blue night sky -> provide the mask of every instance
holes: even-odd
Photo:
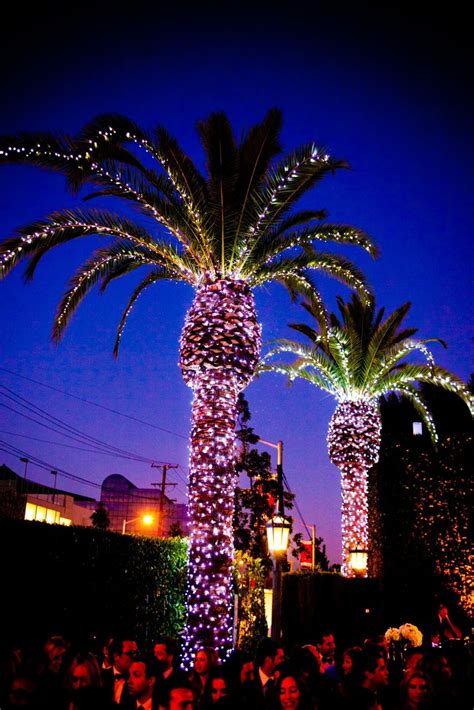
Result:
[[[327,208],[331,222],[350,223],[366,230],[379,244],[382,256],[376,261],[354,248],[344,250],[368,276],[380,304],[390,311],[408,300],[413,303],[407,323],[418,327],[420,337],[442,337],[449,347],[432,346],[437,362],[467,381],[473,369],[472,281],[473,265],[471,237],[474,228],[472,110],[472,56],[465,17],[417,14],[336,4],[332,12],[313,3],[274,13],[275,4],[205,3],[190,12],[180,3],[165,9],[156,4],[136,16],[116,5],[56,15],[43,8],[27,18],[16,17],[3,31],[1,55],[2,89],[1,134],[50,129],[73,133],[94,116],[106,112],[124,113],[148,129],[162,123],[203,169],[195,123],[215,110],[227,111],[237,134],[262,119],[269,107],[279,106],[284,114],[282,141],[285,152],[312,140],[351,164],[351,170],[340,172],[306,195],[300,207]],[[160,284],[143,295],[129,320],[117,362],[112,357],[115,330],[127,299],[141,274],[132,275],[111,286],[103,297],[92,293],[80,307],[59,347],[51,345],[50,334],[55,308],[68,278],[97,242],[85,239],[53,251],[40,265],[33,283],[23,286],[21,266],[0,284],[1,360],[0,438],[4,443],[0,461],[22,474],[21,456],[29,456],[28,477],[51,485],[50,469],[59,470],[58,487],[98,497],[99,487],[66,479],[63,472],[100,484],[106,475],[120,472],[141,487],[160,480],[160,470],[152,469],[150,461],[180,464],[168,477],[178,483],[171,495],[184,502],[192,392],[182,382],[178,366],[178,337],[193,291],[184,285]],[[284,470],[304,518],[324,537],[332,563],[340,561],[340,491],[338,470],[327,461],[326,433],[334,402],[304,382],[289,387],[278,375],[264,375],[247,388],[254,430],[267,440],[284,442]],[[0,169],[0,235],[7,238],[16,227],[78,202],[65,192],[62,178],[34,168],[6,166]],[[305,320],[304,310],[292,304],[281,286],[255,292],[265,343],[276,337],[295,337],[287,323]],[[144,458],[140,461],[81,450],[86,445],[62,437],[44,412],[94,438]],[[335,295],[349,296],[348,290],[322,276],[319,281],[329,309],[335,309]],[[44,411],[34,415],[32,404]]]

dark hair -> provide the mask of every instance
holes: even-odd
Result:
[[[353,646],[355,647],[350,647],[344,650],[341,657],[347,656],[351,659],[352,663],[352,668],[351,673],[354,677],[362,675],[363,670],[362,667],[363,653],[363,649],[358,646]]]
[[[169,636],[162,635],[157,637],[154,643],[154,646],[158,645],[165,645],[167,654],[173,656],[173,660],[176,661],[179,655],[179,646],[177,641],[173,638]]]
[[[156,659],[153,655],[149,654],[144,654],[138,653],[133,659],[132,663],[143,663],[145,666],[145,672],[146,678],[155,677],[156,679],[159,675],[159,667]]]
[[[385,659],[385,654],[384,649],[380,646],[376,644],[371,644],[364,647],[361,654],[361,667],[363,671],[367,671],[372,673],[376,670],[379,658]]]
[[[409,685],[414,678],[420,678],[426,682],[427,690],[428,691],[427,696],[428,698],[432,698],[433,694],[433,688],[432,683],[430,678],[427,674],[422,671],[416,669],[409,672],[404,675],[400,683],[400,698],[402,701],[406,701],[408,697],[408,691]]]
[[[201,647],[196,650],[194,660],[196,660],[197,654],[201,652],[205,653],[209,663],[209,670],[219,665],[219,657],[217,653],[213,648],[209,647]]]
[[[257,668],[258,667],[262,666],[265,658],[270,657],[274,659],[277,654],[278,649],[278,645],[273,641],[269,638],[265,638],[259,645],[257,650],[255,660]]]
[[[332,636],[334,637],[334,634],[332,630],[327,628],[320,630],[314,637],[316,645],[318,645],[322,644],[325,637]]]
[[[235,696],[235,687],[231,675],[227,669],[223,667],[212,668],[209,674],[203,693],[203,707],[211,706],[212,702],[212,684],[213,680],[218,679],[224,680],[226,687],[226,694],[232,698]]]
[[[113,663],[114,655],[121,655],[123,652],[123,644],[125,641],[129,641],[133,640],[133,636],[122,636],[111,639],[108,645],[108,650],[110,657],[111,662]]]
[[[301,681],[299,671],[297,667],[288,663],[283,663],[280,667],[281,670],[276,683],[276,700],[278,707],[282,707],[279,700],[283,681],[288,678],[292,678],[297,686],[300,693],[299,709],[302,710],[307,707],[309,708],[309,701],[306,688]]]
[[[96,658],[93,654],[86,652],[81,652],[74,657],[68,666],[66,672],[64,683],[65,688],[69,690],[73,689],[73,682],[72,680],[74,672],[78,665],[86,667],[89,673],[92,687],[101,687],[102,683],[100,667]]]

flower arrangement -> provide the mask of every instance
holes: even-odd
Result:
[[[399,627],[400,636],[403,641],[409,642],[412,647],[418,647],[422,645],[423,636],[419,629],[411,623],[406,623]]]
[[[385,640],[389,643],[391,643],[396,642],[400,640],[400,633],[399,629],[394,627],[390,627],[385,633],[384,636]]]
[[[406,623],[397,628],[391,627],[385,632],[384,637],[389,644],[398,643],[409,646],[416,647],[421,646],[423,638],[423,636],[419,629],[414,624]]]

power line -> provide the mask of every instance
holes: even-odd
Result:
[[[0,385],[0,387],[10,393],[0,392],[1,395],[11,401],[18,406],[22,407],[31,413],[44,419],[54,426],[52,427],[9,406],[0,402],[1,406],[45,428],[60,434],[66,438],[88,445],[94,450],[101,453],[111,452],[124,458],[128,458],[146,463],[151,463],[155,460],[120,448],[102,441],[73,427],[62,420],[55,417],[28,400],[22,397],[3,385]]]
[[[0,450],[10,455],[28,457],[29,461],[41,469],[50,473],[52,469],[57,470],[58,474],[65,478],[106,491],[110,491],[115,492],[115,489],[84,478],[70,472],[56,465],[46,461],[28,452],[13,446],[7,442],[0,440]],[[152,502],[156,502],[156,498],[140,494],[138,489],[137,491],[129,490],[123,493],[132,498],[138,499],[142,501]]]
[[[311,534],[307,525],[304,519],[300,509],[296,501],[296,495],[293,501],[295,507],[299,515],[300,521],[304,527],[309,538],[310,536],[311,539]],[[288,492],[293,493],[292,492],[285,474],[283,472],[283,479],[285,486],[288,491]]]
[[[188,439],[188,437],[177,433],[149,422],[100,404],[87,399],[52,386],[20,374],[0,366],[0,370],[17,377],[31,382],[91,405],[137,422],[158,430],[186,440]]]
[[[97,450],[90,448],[81,447],[43,439],[0,429],[0,433],[7,434],[13,436],[27,439],[30,441],[34,441],[42,443],[46,443],[52,445],[92,453],[98,453],[100,454],[118,458],[125,458],[143,463],[162,463],[154,459],[146,459],[135,457],[127,457],[110,452]]]

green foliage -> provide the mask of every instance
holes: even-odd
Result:
[[[247,401],[241,392],[238,403],[238,427],[236,436],[241,445],[240,452],[236,465],[236,471],[248,475],[250,487],[237,487],[235,495],[234,520],[234,549],[249,552],[252,557],[261,559],[266,567],[270,568],[271,564],[267,549],[266,524],[274,514],[278,498],[278,484],[277,479],[271,468],[271,458],[269,453],[265,451],[261,453],[255,448],[249,448],[250,444],[258,442],[259,438],[248,424],[251,418]],[[284,501],[285,511],[291,510],[293,506],[294,494],[284,491]]]
[[[0,164],[26,163],[62,173],[70,190],[76,195],[83,187],[89,189],[83,199],[121,205],[128,214],[130,205],[147,218],[141,222],[102,208],[73,208],[56,212],[23,227],[0,245],[0,276],[6,276],[20,261],[27,261],[26,276],[31,279],[40,260],[53,248],[79,238],[99,235],[110,241],[94,251],[73,275],[57,310],[53,331],[54,339],[58,341],[83,298],[97,285],[102,292],[113,280],[142,267],[147,272],[130,297],[117,330],[115,354],[131,308],[142,291],[164,279],[183,282],[197,288],[204,278],[210,281],[228,278],[243,280],[253,287],[277,280],[288,288],[291,295],[301,294],[322,300],[310,276],[316,270],[325,272],[368,298],[370,292],[362,272],[344,257],[316,250],[318,241],[357,245],[375,257],[377,249],[365,233],[349,225],[321,223],[326,216],[325,210],[292,211],[300,198],[323,179],[348,166],[346,162],[332,158],[314,144],[303,145],[281,159],[280,135],[282,122],[281,110],[273,108],[237,142],[226,114],[215,112],[197,126],[205,156],[206,172],[202,174],[163,126],[149,133],[124,116],[113,114],[97,116],[72,137],[55,133],[29,133],[0,137]]]
[[[185,572],[187,552],[186,543],[180,540],[158,539],[119,534],[88,527],[67,527],[35,522],[11,520],[0,520],[0,532],[4,540],[10,540],[11,544],[5,546],[2,554],[4,570],[8,577],[8,585],[4,586],[5,603],[9,610],[4,627],[11,632],[28,635],[49,633],[58,629],[74,638],[106,638],[128,630],[136,635],[141,644],[151,641],[157,634],[179,635],[184,623]]]
[[[415,578],[421,574],[437,579],[436,584],[446,592],[455,595],[467,614],[472,612],[472,602],[469,591],[472,575],[472,536],[470,531],[472,512],[472,467],[474,439],[473,423],[467,407],[456,397],[442,389],[429,387],[424,392],[436,419],[436,427],[444,433],[436,450],[431,446],[427,436],[413,436],[411,429],[413,421],[417,420],[417,413],[409,404],[391,396],[382,402],[382,442],[379,462],[370,473],[369,492],[371,500],[369,521],[371,546],[369,557],[373,573],[388,579]]]
[[[181,538],[185,537],[185,535],[181,528],[179,522],[174,522],[176,523],[172,523],[169,529],[168,533],[168,537],[171,538]]]
[[[348,303],[338,296],[339,317],[333,313],[327,318],[321,311],[321,303],[315,299],[302,305],[315,321],[315,328],[304,324],[289,324],[293,329],[305,335],[310,341],[310,346],[289,340],[280,340],[265,356],[261,371],[275,371],[288,376],[290,382],[299,377],[326,391],[339,401],[356,401],[363,400],[376,402],[383,396],[391,392],[397,393],[411,402],[424,422],[433,440],[437,438],[435,427],[422,391],[415,389],[414,384],[430,383],[455,394],[467,404],[472,414],[474,410],[474,398],[465,383],[454,375],[435,365],[426,343],[435,341],[446,347],[445,343],[439,339],[414,339],[416,329],[404,327],[403,322],[409,311],[410,303],[404,304],[383,320],[384,310],[375,311],[375,302],[365,303],[354,294]],[[290,365],[283,362],[266,364],[275,354],[290,353],[297,358]],[[420,352],[427,360],[427,364],[415,365],[405,359]]]
[[[104,505],[103,502],[99,502],[97,508],[90,517],[92,524],[92,526],[99,529],[106,530],[110,527],[110,519],[107,510]]]
[[[261,641],[267,636],[268,630],[265,614],[265,603],[264,592],[266,569],[261,559],[255,558],[250,554],[241,551],[236,553],[234,572],[236,586],[239,602],[237,637],[236,645],[238,649],[246,651],[254,655]]]

